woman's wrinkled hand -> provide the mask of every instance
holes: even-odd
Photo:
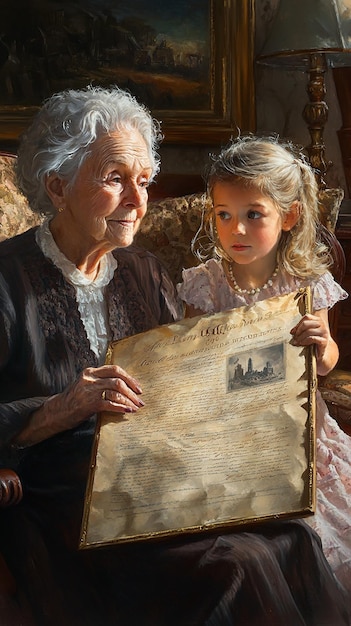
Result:
[[[64,400],[68,411],[75,415],[78,422],[96,412],[107,411],[119,413],[130,412],[135,412],[145,404],[140,397],[142,390],[137,380],[120,367],[116,365],[105,365],[97,368],[85,368],[77,379],[64,393]]]
[[[118,413],[130,413],[136,411],[145,404],[140,397],[142,390],[137,380],[117,365],[106,365],[96,368],[85,368],[74,383],[62,392],[47,398],[40,408],[32,413],[26,425],[14,439],[13,443],[18,446],[30,446],[66,430],[74,428],[97,412],[106,411]]]

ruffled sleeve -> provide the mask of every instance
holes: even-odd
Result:
[[[204,311],[208,308],[210,297],[210,287],[208,273],[203,265],[196,267],[192,267],[188,269],[184,269],[182,273],[182,283],[177,284],[177,289],[179,297],[186,303]]]
[[[348,294],[334,279],[330,272],[327,272],[312,283],[313,299],[313,309],[318,310],[327,308],[328,309],[332,308],[336,303],[347,298]]]
[[[278,295],[282,295],[309,284],[312,290],[314,310],[330,309],[339,301],[347,298],[348,294],[334,279],[331,273],[327,272],[313,281],[301,281],[287,274],[280,274],[275,285],[269,290],[262,291],[254,296],[244,298],[244,294],[237,294],[230,288],[221,265],[216,259],[210,259],[204,264],[184,270],[182,276],[183,282],[177,285],[178,294],[185,303],[191,305],[205,313],[213,313],[231,308],[247,305],[252,306],[257,300]]]
[[[177,285],[178,294],[185,303],[191,305],[205,313],[212,313],[230,308],[232,305],[230,301],[230,290],[225,275],[219,262],[214,259],[210,259],[204,264],[183,270],[182,276],[183,282]]]

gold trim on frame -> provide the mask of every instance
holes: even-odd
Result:
[[[228,140],[240,132],[254,131],[256,126],[254,74],[254,0],[211,0],[211,30],[213,34],[211,58],[211,110],[207,112],[191,112],[155,111],[155,116],[163,121],[163,130],[166,142],[185,143],[215,143]]]

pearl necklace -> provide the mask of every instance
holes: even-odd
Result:
[[[243,289],[239,287],[235,278],[233,272],[232,264],[227,263],[227,266],[229,275],[233,285],[234,290],[242,294],[248,294],[253,295],[258,293],[273,285],[273,279],[277,276],[278,272],[278,267],[276,267],[272,275],[263,286],[254,288],[247,289]]]

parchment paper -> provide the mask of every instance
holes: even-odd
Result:
[[[314,412],[316,378],[314,359],[311,349],[292,346],[290,330],[309,307],[309,290],[261,301],[251,308],[245,307],[214,315],[197,317],[149,331],[112,344],[107,361],[118,364],[138,379],[142,387],[145,406],[135,414],[102,414],[98,425],[86,496],[80,548],[159,537],[187,532],[196,532],[277,517],[289,517],[313,514],[315,505]]]

